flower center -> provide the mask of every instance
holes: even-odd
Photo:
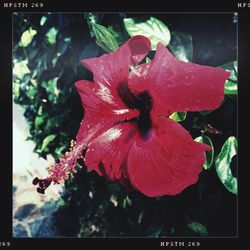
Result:
[[[138,129],[143,139],[148,139],[152,126],[152,124],[150,114],[153,105],[153,101],[148,91],[144,91],[138,94],[139,95],[134,95],[130,90],[127,83],[121,83],[118,87],[117,91],[121,99],[126,106],[131,109],[138,109],[140,113],[140,115],[136,118],[131,119],[126,121],[135,122],[138,124]]]

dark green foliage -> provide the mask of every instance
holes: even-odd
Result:
[[[56,160],[69,148],[71,139],[75,139],[82,118],[84,114],[80,99],[74,85],[77,80],[84,79],[92,79],[91,73],[81,66],[80,61],[86,58],[95,57],[106,52],[96,44],[95,34],[91,28],[91,20],[108,28],[120,45],[130,37],[124,28],[123,18],[132,18],[136,17],[142,20],[147,20],[150,16],[145,14],[123,13],[110,14],[98,13],[67,14],[59,13],[52,14],[46,13],[16,13],[13,17],[13,54],[14,80],[13,91],[14,101],[24,108],[31,135],[29,139],[34,141],[36,145],[34,151],[44,158],[51,153]],[[197,184],[189,187],[180,194],[175,196],[167,196],[159,198],[148,198],[134,190],[129,190],[117,183],[109,181],[93,172],[89,173],[85,167],[76,174],[74,178],[66,181],[64,193],[61,200],[62,205],[56,213],[56,225],[61,235],[75,237],[101,237],[110,236],[114,237],[129,236],[138,237],[195,236],[236,236],[236,196],[228,192],[218,178],[213,162],[209,170],[203,171]],[[236,60],[236,26],[232,22],[232,14],[219,14],[209,18],[203,15],[154,14],[153,16],[165,23],[172,32],[190,33],[193,41],[193,62],[206,65],[218,66]],[[189,112],[185,120],[179,122],[191,133],[194,138],[205,134],[212,140],[214,147],[214,155],[217,157],[227,137],[236,135],[236,101],[226,96],[224,101],[220,108],[210,113]],[[24,44],[20,43],[22,34],[31,28],[38,32],[31,38],[27,37]],[[213,134],[205,129],[207,124],[211,124],[215,128],[222,131],[221,135]],[[231,165],[232,174],[236,176],[236,159],[233,158]],[[151,52],[148,59],[152,59]]]

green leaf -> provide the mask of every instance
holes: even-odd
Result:
[[[238,185],[237,184],[237,180],[238,179],[233,176],[230,168],[230,164],[232,160],[233,156],[237,155],[237,140],[234,136],[230,136],[226,141],[222,147],[222,148],[218,156],[215,161],[215,166],[218,176],[219,177],[221,181],[228,190],[229,191],[235,194],[237,194]]]
[[[169,116],[169,118],[178,122],[180,122],[186,119],[187,112],[175,112]]]
[[[41,107],[40,105],[37,113],[38,115],[39,116],[43,115],[43,109],[42,104]]]
[[[203,168],[206,170],[210,169],[210,168],[212,165],[214,157],[214,148],[213,144],[211,140],[208,136],[203,136],[205,135],[201,136],[200,136],[194,139],[197,142],[204,143],[212,147],[211,151],[206,151],[205,154],[205,160],[206,158],[204,165],[203,163]]]
[[[103,16],[99,14],[101,13],[89,12],[85,12],[84,14],[84,18],[89,22],[92,23],[96,23],[100,22],[102,18],[100,17]]]
[[[46,34],[46,40],[47,38],[48,43],[52,45],[56,43],[56,38],[58,31],[55,27],[52,27]]]
[[[28,29],[30,30],[27,30],[22,34],[21,39],[21,45],[22,47],[26,47],[32,42],[33,38],[37,33],[37,31],[31,28]]]
[[[119,46],[125,43],[127,39],[127,34],[124,34],[127,32],[124,32],[124,27],[123,23],[116,23],[110,26],[108,26],[108,28],[113,35],[117,40]]]
[[[225,86],[224,93],[228,95],[237,95],[237,83],[229,80],[227,80],[225,84]]]
[[[59,159],[60,157],[63,153],[65,150],[66,152],[67,146],[65,145],[62,146],[55,149],[55,154],[56,154]]]
[[[104,16],[103,13],[91,12],[85,12],[84,15],[84,17],[87,21],[89,28],[90,32],[90,36],[93,37],[94,37],[93,24],[97,23],[101,23],[103,16]]]
[[[198,222],[194,221],[194,222],[188,224],[187,227],[193,231],[200,236],[207,236],[208,234],[208,232],[205,226],[202,224]]]
[[[40,20],[40,25],[43,26],[47,20],[47,17],[46,16],[42,16]]]
[[[237,61],[234,61],[227,63],[219,67],[231,73],[225,84],[224,93],[229,96],[236,95],[237,95],[237,86],[238,70]]]
[[[150,63],[151,61],[149,57],[146,57],[146,63]]]
[[[37,88],[30,86],[29,87],[27,86],[26,94],[30,99],[34,99],[35,96],[37,92]]]
[[[193,51],[192,38],[191,34],[187,34],[179,32],[171,32],[171,40],[169,46],[172,52],[175,54],[176,58],[185,62],[192,61]]]
[[[20,84],[16,82],[14,82],[13,90],[13,94],[15,98],[18,98],[20,94]]]
[[[130,198],[127,196],[123,199],[123,206],[122,204],[123,208],[129,207],[127,206],[131,206],[132,202]]]
[[[48,97],[49,101],[54,102],[54,104],[57,100],[59,95],[59,90],[57,86],[58,77],[56,77],[51,79],[47,82],[42,82],[42,88],[43,86],[46,90],[48,94]]]
[[[62,117],[61,119],[60,115],[52,117],[49,119],[48,119],[46,124],[44,128],[44,130],[48,133],[54,128],[59,127],[60,127],[60,126],[62,123]],[[62,131],[60,134],[61,135],[63,135]]]
[[[111,195],[110,200],[113,204],[116,208],[118,205],[117,197],[115,195]]]
[[[49,144],[50,143],[56,138],[56,135],[52,135],[54,134],[47,136],[43,141],[41,149],[41,151],[44,151],[45,149]]]
[[[233,61],[229,62],[218,67],[224,69],[229,72],[230,72],[230,76],[229,78],[234,81],[237,81],[238,71],[237,61]]]
[[[44,122],[44,117],[42,116],[37,116],[35,119],[35,129],[38,130],[40,125]]]
[[[64,38],[64,41],[67,43],[71,42],[72,37],[71,39],[71,37],[68,37]]]
[[[28,64],[28,60],[17,61],[15,58],[14,60],[13,75],[17,76],[20,79],[22,79],[25,75],[30,73],[30,71],[27,65]]]
[[[92,23],[92,26],[94,34],[96,38],[96,43],[107,52],[112,52],[119,47],[118,42],[114,35],[112,34],[110,30],[100,24]]]
[[[125,27],[130,36],[132,37],[136,35],[142,35],[148,37],[151,42],[152,50],[156,50],[157,44],[160,42],[164,44],[166,46],[169,44],[170,40],[170,32],[168,28],[164,23],[157,19],[153,17],[150,17],[150,19],[146,21],[142,22],[138,22],[133,18],[125,18],[124,21]]]

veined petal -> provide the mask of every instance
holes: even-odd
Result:
[[[141,138],[139,134],[136,135],[135,141],[130,150],[128,155],[127,168],[128,175],[132,185],[147,196],[152,197],[166,195],[174,195],[179,193],[188,186],[197,182],[199,173],[202,171],[202,165],[205,161],[204,152],[206,150],[210,150],[210,147],[205,144],[195,142],[187,131],[177,123],[167,118],[158,118],[154,117],[153,122],[153,127],[150,135],[147,140]]]
[[[113,126],[101,134],[92,141],[88,147],[86,153],[85,162],[87,166],[90,170],[94,170],[100,175],[102,175],[112,180],[119,180],[124,177],[123,174],[124,169],[122,167],[122,163],[123,163],[132,144],[136,131],[136,124],[132,123],[124,123],[122,124],[118,124]]]
[[[75,83],[75,85],[79,93],[85,111],[84,118],[79,129],[77,137],[77,142],[82,140],[90,135],[91,131],[98,126],[105,124],[105,127],[111,126],[116,123],[125,120],[133,118],[139,115],[138,110],[127,109],[123,102],[118,103],[108,89],[106,92],[101,89],[101,87],[89,81],[82,80]]]
[[[154,100],[153,113],[160,115],[169,115],[174,112],[192,111],[211,110],[219,107],[224,98],[224,85],[226,80],[229,76],[229,73],[221,69],[215,67],[203,66],[192,63],[187,63],[176,59],[163,45],[159,43],[155,57],[149,64],[143,65],[137,70],[143,72],[143,74],[135,74],[131,73],[129,79],[129,87],[133,93],[137,93],[141,91],[148,90]]]
[[[115,88],[121,82],[127,79],[129,68],[135,64],[140,62],[147,54],[151,49],[151,44],[148,38],[141,36],[134,36],[125,43],[114,52],[109,54],[106,54],[100,57],[96,58],[86,59],[82,61],[83,65],[91,71],[93,72],[94,78],[94,82],[100,84],[100,83],[107,87]]]
[[[107,98],[106,101],[114,101],[122,108],[124,105],[119,96],[117,89],[120,83],[127,82],[127,79],[130,67],[139,62],[147,55],[151,48],[151,44],[148,38],[141,36],[135,36],[130,39],[124,44],[112,53],[101,56],[97,58],[94,58],[82,60],[83,65],[91,71],[93,72],[94,81],[97,86],[99,86],[99,91],[109,94],[105,94]]]

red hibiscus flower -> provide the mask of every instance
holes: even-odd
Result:
[[[131,186],[150,197],[178,194],[189,185],[196,183],[203,164],[205,160],[204,152],[211,149],[208,145],[200,143],[194,141],[189,133],[178,123],[168,118],[173,112],[212,110],[219,107],[224,97],[224,84],[230,73],[221,69],[179,61],[159,42],[154,59],[149,63],[137,65],[147,54],[151,48],[150,41],[144,36],[134,36],[114,52],[100,57],[82,60],[83,65],[93,73],[93,82],[84,80],[78,81],[75,85],[80,95],[85,113],[79,129],[75,146],[61,158],[60,162],[53,165],[49,170],[49,178],[42,180],[35,178],[33,184],[39,184],[37,191],[42,193],[52,181],[58,182],[69,177],[70,172],[75,171],[76,160],[85,152],[84,161],[89,170],[94,170],[100,175]]]

